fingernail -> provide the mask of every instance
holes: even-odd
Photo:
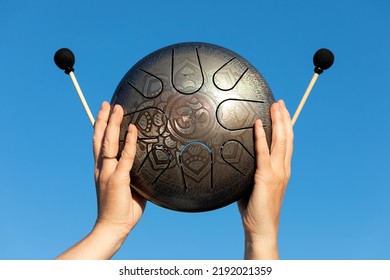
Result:
[[[137,137],[137,143],[138,141],[138,135],[136,126],[133,124],[129,124],[128,128],[128,132],[127,133],[135,134]]]
[[[285,104],[283,100],[280,100],[280,104],[283,109],[286,108]]]
[[[113,109],[113,113],[117,112],[119,108],[119,105],[115,105]]]

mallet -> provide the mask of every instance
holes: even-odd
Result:
[[[325,70],[331,67],[334,61],[334,57],[333,53],[329,50],[324,48],[318,50],[315,54],[313,58],[313,62],[315,66],[314,72],[315,72],[306,90],[292,119],[292,125],[294,125],[307,99],[319,75]]]
[[[75,57],[71,50],[67,48],[61,48],[55,53],[54,60],[56,64],[60,69],[64,70],[65,73],[69,75],[77,92],[81,102],[85,110],[92,125],[93,126],[94,126],[95,120],[93,116],[85,99],[81,89],[74,74],[74,69],[73,67],[75,63]]]

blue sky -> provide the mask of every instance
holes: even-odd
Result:
[[[321,75],[295,126],[295,146],[292,177],[284,200],[280,228],[280,256],[284,259],[390,259],[390,161],[390,126],[389,122],[390,78],[390,2],[384,0],[274,1],[93,1],[18,1],[2,0],[0,4],[0,82],[2,127],[0,141],[0,259],[52,259],[87,234],[93,226],[96,216],[96,200],[93,180],[92,129],[69,79],[53,64],[53,54],[61,47],[71,48],[76,55],[76,74],[92,111],[96,115],[102,101],[110,99],[119,81],[131,66],[150,52],[170,44],[189,41],[202,41],[224,46],[242,55],[260,71],[270,85],[276,99],[284,99],[290,112],[294,112],[313,73],[312,56],[317,49],[324,47],[331,49],[336,57],[334,66]],[[114,259],[241,259],[243,255],[243,234],[236,204],[211,212],[192,214],[171,211],[149,203],[141,221]]]

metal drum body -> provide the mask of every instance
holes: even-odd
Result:
[[[131,186],[140,194],[157,205],[178,211],[195,212],[213,210],[234,202],[252,190],[255,165],[253,126],[256,119],[262,118],[269,146],[271,141],[271,123],[269,110],[274,98],[266,82],[258,71],[238,54],[219,46],[203,43],[182,43],[163,48],[145,57],[129,70],[119,84],[112,99],[112,104],[121,104],[125,112],[120,135],[120,153],[124,146],[128,125],[135,124],[138,130],[138,140],[136,157],[131,172]]]

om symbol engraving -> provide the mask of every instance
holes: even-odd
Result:
[[[215,122],[214,117],[209,114],[214,111],[215,106],[210,99],[200,95],[182,96],[172,101],[172,105],[170,109],[170,115],[169,119],[170,125],[173,130],[172,132],[181,138],[192,139],[199,139],[209,134]]]

